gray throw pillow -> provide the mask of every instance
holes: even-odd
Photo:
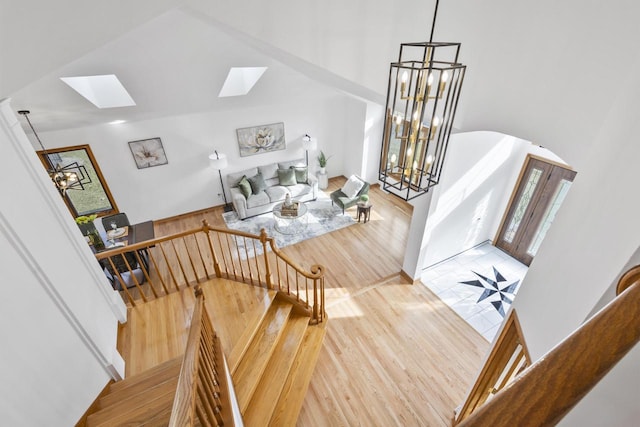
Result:
[[[297,167],[291,166],[290,169],[294,169],[295,173],[296,182],[298,183],[302,183],[306,184],[308,181],[308,168],[306,167]]]
[[[259,173],[254,176],[250,178],[248,178],[249,183],[250,183],[253,194],[258,194],[264,190],[265,190],[267,186],[262,174],[260,173]]]
[[[243,195],[244,195],[247,200],[252,193],[251,185],[245,174],[242,178],[238,183],[238,187]]]
[[[296,185],[296,181],[295,170],[293,169],[278,169],[278,172],[279,184],[283,186],[289,186]]]

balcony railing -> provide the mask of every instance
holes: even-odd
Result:
[[[95,254],[97,259],[114,288],[121,291],[126,301],[132,306],[217,278],[222,278],[275,290],[309,313],[312,323],[322,322],[324,318],[324,267],[313,264],[308,271],[289,258],[278,249],[273,238],[268,237],[264,228],[259,236],[230,229],[210,227],[204,220],[202,227],[151,240],[109,250]]]

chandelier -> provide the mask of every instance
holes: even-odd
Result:
[[[80,164],[76,161],[67,164],[63,166],[59,163],[54,164],[52,157],[47,151],[31,123],[28,116],[30,110],[21,110],[17,112],[24,116],[31,129],[42,149],[42,156],[46,161],[47,172],[62,195],[65,195],[67,190],[73,189],[80,190],[85,190],[85,185],[92,182],[85,166]]]
[[[383,183],[383,189],[405,200],[409,200],[427,193],[430,188],[438,184],[443,166],[466,68],[466,66],[458,62],[461,43],[432,42],[439,1],[436,0],[430,37],[428,42],[408,43],[401,43],[398,61],[390,64],[390,69],[379,174],[379,178]]]

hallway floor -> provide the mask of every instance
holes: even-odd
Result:
[[[442,300],[486,339],[491,342],[496,334],[500,325],[512,302],[527,271],[527,267],[492,245],[488,241],[477,246],[423,270],[421,281]]]

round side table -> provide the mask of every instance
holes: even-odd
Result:
[[[357,203],[357,214],[358,222],[360,222],[362,216],[364,219],[363,223],[366,223],[370,218],[370,214],[372,206],[371,204],[367,203]]]

